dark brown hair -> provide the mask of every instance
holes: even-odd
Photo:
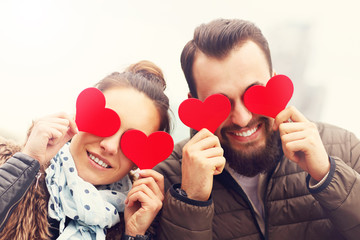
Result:
[[[186,44],[181,55],[181,66],[188,84],[189,90],[193,97],[197,97],[196,85],[194,81],[192,72],[193,64],[197,52],[200,51],[208,56],[220,59],[224,58],[228,55],[230,51],[237,47],[241,47],[241,45],[247,41],[252,41],[260,47],[266,57],[269,67],[270,74],[272,74],[272,64],[270,52],[267,40],[266,39],[259,28],[251,22],[245,20],[235,19],[216,19],[206,24],[202,24],[195,29],[193,39]]]
[[[160,131],[165,131],[169,133],[171,128],[170,128],[169,105],[169,100],[164,91],[166,87],[166,84],[163,73],[160,68],[153,63],[149,61],[144,60],[137,63],[130,65],[123,73],[115,72],[106,77],[94,86],[103,92],[109,88],[118,87],[127,87],[132,88],[146,95],[154,102],[156,107],[159,112],[160,116]]]

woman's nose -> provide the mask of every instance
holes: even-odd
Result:
[[[121,134],[118,132],[112,136],[104,138],[100,141],[100,146],[105,152],[113,155],[117,154],[120,148],[120,144]]]

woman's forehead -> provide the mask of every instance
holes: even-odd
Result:
[[[158,130],[160,126],[160,115],[158,110],[155,104],[147,95],[132,88],[124,87],[111,88],[103,92],[106,99],[106,107],[111,109],[115,111],[119,116],[121,121],[121,126],[127,128],[131,129],[132,128],[141,130],[148,134]]]

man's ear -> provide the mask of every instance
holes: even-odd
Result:
[[[192,94],[189,92],[188,93],[188,98],[193,98]]]

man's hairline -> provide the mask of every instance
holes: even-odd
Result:
[[[269,69],[270,71],[270,65],[265,53],[265,52],[262,48],[258,43],[249,38],[241,41],[240,41],[236,44],[223,56],[218,57],[209,55],[202,51],[201,50],[201,49],[197,47],[195,50],[192,63],[191,70],[191,74],[195,91],[196,96],[197,99],[198,97],[197,86],[194,75],[194,64],[196,60],[198,54],[201,53],[208,58],[213,58],[218,60],[222,60],[229,56],[231,52],[232,52],[239,49],[249,42],[253,42],[261,51],[267,63]],[[270,76],[273,76],[274,74],[274,69],[271,69],[270,73],[269,71]],[[195,97],[190,91],[189,90],[189,94],[193,97]]]

